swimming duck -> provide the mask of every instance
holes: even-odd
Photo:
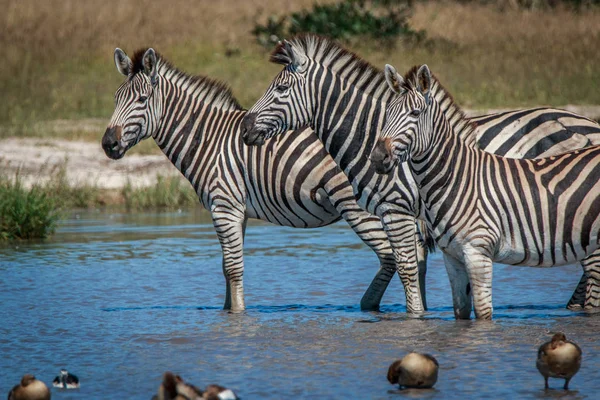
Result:
[[[568,341],[564,333],[559,332],[554,334],[550,342],[545,343],[539,347],[537,360],[536,364],[537,368],[544,377],[545,383],[545,388],[548,389],[548,377],[565,379],[564,389],[568,391],[568,384],[571,379],[580,369],[582,357],[582,352],[578,345],[571,341]]]
[[[214,385],[208,385],[205,390],[203,394],[203,400],[239,400],[236,394],[231,390],[221,386],[213,384]]]
[[[437,360],[432,355],[412,352],[400,359],[392,363],[388,370],[387,379],[392,384],[399,384],[400,387],[413,388],[431,388],[437,381],[439,365]]]
[[[218,385],[210,385],[203,391],[197,387],[184,381],[181,377],[170,372],[166,372],[163,376],[163,382],[159,388],[158,395],[154,396],[152,400],[238,400],[238,397],[230,390]]]
[[[12,388],[8,395],[8,400],[51,400],[51,394],[49,389],[43,382],[36,379],[34,375],[26,374],[22,378],[20,383]]]
[[[72,389],[79,388],[80,386],[78,377],[70,373],[65,369],[60,369],[60,375],[56,376],[53,381],[53,386],[59,388],[68,389]]]

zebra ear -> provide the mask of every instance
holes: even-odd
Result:
[[[143,57],[144,72],[150,77],[152,86],[155,86],[157,82],[157,59],[155,51],[150,47],[145,53]]]
[[[388,84],[391,90],[399,95],[403,91],[402,86],[404,83],[404,79],[400,76],[396,70],[392,65],[386,64],[385,67],[385,77]]]
[[[127,76],[129,75],[132,69],[132,63],[129,57],[125,53],[124,51],[117,47],[114,52],[114,58],[115,64],[117,69],[122,75]]]
[[[430,98],[429,93],[430,95],[431,83],[431,73],[427,65],[423,64],[419,69],[417,73],[417,81],[419,90],[423,95],[425,99],[427,104],[429,104]]]
[[[308,59],[306,55],[301,53],[297,51],[289,41],[285,40],[284,39],[283,44],[284,48],[290,61],[290,64],[294,67],[297,72],[304,72],[307,66]]]

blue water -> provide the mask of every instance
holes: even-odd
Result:
[[[4,396],[23,374],[32,373],[48,384],[63,366],[79,376],[82,383],[80,390],[64,391],[53,389],[53,399],[149,399],[156,391],[164,371],[171,370],[200,387],[214,382],[230,387],[244,399],[311,399],[492,398],[597,398],[600,379],[600,314],[576,313],[564,309],[581,275],[579,265],[548,269],[496,266],[494,272],[494,321],[454,321],[449,285],[440,254],[431,255],[427,279],[429,312],[424,318],[407,318],[402,288],[396,277],[383,298],[382,312],[360,312],[358,302],[377,269],[377,258],[343,222],[320,229],[299,230],[251,222],[247,228],[245,286],[247,312],[234,315],[221,310],[225,291],[219,244],[205,212],[134,214],[92,212],[73,215],[64,222],[50,241],[0,246],[0,396]],[[552,390],[543,391],[543,379],[535,368],[536,348],[556,331],[563,331],[581,346],[584,353],[581,371],[572,379],[569,393],[562,390],[563,381],[550,380]],[[388,364],[412,350],[430,352],[439,360],[441,368],[435,390],[397,390],[385,380]]]

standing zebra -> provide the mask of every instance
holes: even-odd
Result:
[[[240,129],[242,119],[246,113],[239,105],[227,87],[208,78],[187,75],[174,67],[151,49],[137,51],[132,60],[120,49],[115,50],[115,63],[119,72],[128,77],[115,93],[115,110],[101,143],[108,157],[118,159],[124,156],[126,151],[142,140],[152,136],[164,153],[191,183],[196,191],[203,206],[210,211],[223,254],[223,270],[226,280],[225,309],[239,311],[245,308],[243,293],[243,242],[247,218],[256,218],[279,225],[306,228],[325,226],[344,218],[361,239],[377,254],[382,267],[361,300],[361,309],[377,309],[384,292],[396,269],[393,253],[379,219],[362,210],[356,203],[348,180],[325,150],[315,134],[309,129],[304,129],[260,149],[252,149],[242,143]]]
[[[419,263],[419,274],[417,274],[413,235],[414,218],[419,212],[419,194],[409,170],[405,167],[387,175],[377,175],[369,159],[370,152],[385,121],[385,109],[393,94],[388,88],[384,73],[329,39],[308,35],[297,37],[279,44],[270,56],[272,62],[284,65],[283,69],[275,78],[265,93],[249,111],[244,121],[244,140],[246,144],[259,145],[270,137],[307,124],[312,127],[352,184],[360,206],[381,217],[395,252],[405,285],[415,292],[418,286],[424,287],[425,263]],[[600,127],[592,121],[562,110],[537,108],[474,118],[470,121],[478,125],[471,137],[473,144],[478,139],[481,147],[509,157],[532,157],[564,151],[564,146],[584,146],[592,142],[600,143]],[[568,304],[570,309],[583,306],[585,293],[584,278]],[[412,311],[418,310],[417,305],[413,304]]]
[[[455,316],[469,318],[472,301],[477,318],[490,319],[492,315],[492,261],[508,264],[547,267],[581,261],[587,281],[585,308],[600,306],[600,291],[598,287],[600,255],[600,145],[537,160],[511,159],[484,152],[471,144],[474,127],[437,80],[433,79],[427,66],[414,67],[403,78],[388,64],[385,71],[390,86],[397,96],[388,104],[386,122],[373,153],[378,172],[386,173],[397,163],[407,161],[423,200],[427,224],[439,247],[443,250],[453,292]]]

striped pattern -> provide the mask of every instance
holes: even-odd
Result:
[[[279,225],[304,228],[322,227],[343,218],[369,247],[376,253],[380,261],[380,269],[360,303],[364,309],[376,309],[387,286],[396,271],[395,261],[386,235],[378,218],[362,210],[356,203],[348,180],[310,129],[299,130],[294,134],[271,142],[262,148],[249,148],[242,143],[240,130],[241,122],[246,113],[238,104],[225,86],[207,78],[190,76],[178,70],[165,60],[149,50],[141,50],[131,60],[122,52],[116,55],[117,67],[128,76],[117,91],[115,111],[103,140],[104,149],[110,158],[121,158],[129,148],[145,138],[152,137],[165,154],[190,182],[196,191],[203,206],[211,212],[215,229],[223,251],[223,268],[227,286],[225,309],[244,310],[243,285],[243,250],[244,234],[247,218],[256,218]]]
[[[586,148],[551,157],[534,160],[511,159],[484,152],[471,144],[475,127],[462,113],[443,87],[431,76],[427,66],[410,70],[402,79],[391,67],[387,70],[391,87],[399,94],[388,104],[386,121],[377,147],[384,147],[394,161],[410,160],[408,164],[422,196],[428,226],[448,262],[454,298],[463,299],[454,303],[457,317],[469,317],[471,293],[476,317],[486,319],[492,317],[492,261],[508,264],[546,267],[582,261],[584,272],[582,282],[587,281],[584,307],[599,307],[600,302],[598,281],[600,274],[600,146]]]
[[[271,61],[285,66],[274,79],[264,94],[250,110],[246,119],[249,123],[244,136],[246,144],[260,144],[272,136],[285,133],[287,128],[294,128],[308,124],[314,129],[326,148],[351,182],[360,206],[381,217],[394,251],[406,292],[408,311],[422,311],[426,303],[424,294],[418,299],[418,287],[425,288],[426,263],[424,257],[416,257],[413,235],[414,231],[414,217],[419,214],[419,193],[407,165],[389,174],[377,175],[369,157],[375,141],[385,122],[385,109],[393,94],[388,88],[384,74],[353,53],[330,40],[310,35],[294,38],[277,46],[271,56]],[[510,157],[532,157],[560,152],[567,147],[587,145],[591,142],[600,143],[600,126],[592,121],[565,111],[548,108],[539,108],[472,118],[469,122],[476,125],[475,130],[469,132],[469,141],[474,146],[478,141],[481,148]],[[583,304],[580,285],[570,304]],[[417,247],[422,255],[427,255],[422,246]]]

